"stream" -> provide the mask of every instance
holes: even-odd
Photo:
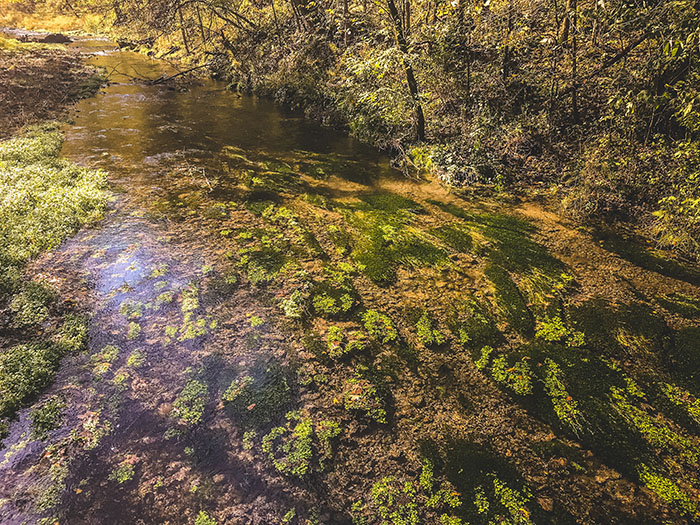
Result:
[[[642,486],[636,443],[641,442],[662,465],[677,449],[643,441],[630,418],[619,441],[605,439],[623,423],[597,419],[598,400],[628,407],[606,393],[633,377],[649,391],[643,408],[697,448],[699,422],[658,400],[648,370],[658,370],[658,380],[692,390],[693,381],[655,356],[695,342],[700,301],[698,267],[672,260],[635,242],[575,228],[539,207],[516,200],[476,202],[435,184],[410,180],[391,168],[387,157],[340,132],[329,130],[265,99],[233,93],[221,82],[201,78],[186,87],[137,81],[171,73],[168,65],[97,39],[72,43],[108,72],[110,83],[99,95],[77,103],[61,154],[68,160],[108,172],[113,199],[105,218],[32,264],[32,275],[49,280],[90,322],[89,350],[64,358],[54,383],[41,398],[58,395],[66,402],[62,424],[44,441],[30,437],[29,409],[22,410],[0,452],[0,523],[211,523],[261,524],[278,523],[381,523],[393,511],[410,523],[412,507],[431,524],[445,517],[481,522],[536,523],[685,521],[675,505]],[[565,370],[566,384],[584,416],[578,427],[558,419],[536,363],[551,358]],[[522,362],[531,362],[536,392],[527,398],[512,381],[475,366],[484,348],[508,349],[510,371]],[[557,315],[585,334],[586,347],[576,344],[573,327],[545,348],[535,330]],[[454,507],[443,494],[432,507],[428,502],[444,481],[463,501]],[[418,485],[427,458],[434,458],[436,481]],[[671,468],[691,476],[697,462],[690,455]],[[395,326],[371,321],[366,311],[385,313]],[[494,501],[484,512],[473,506],[481,493]],[[691,305],[689,315],[674,311],[670,303]],[[590,377],[604,378],[605,385],[585,385]],[[381,499],[377,483],[395,496]],[[415,480],[415,493],[403,491],[408,480]],[[276,427],[281,438],[267,438]]]

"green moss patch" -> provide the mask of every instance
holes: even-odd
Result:
[[[58,396],[52,396],[44,402],[38,407],[33,409],[30,413],[32,437],[36,439],[46,439],[50,432],[60,427],[63,419],[63,414],[66,404],[64,400]]]
[[[50,383],[54,376],[60,360],[64,353],[58,346],[47,343],[30,343],[17,345],[9,348],[0,353],[0,417],[10,417],[26,402],[42,389]]]
[[[56,124],[30,127],[23,135],[0,143],[0,248],[0,298],[18,285],[24,265],[43,251],[54,247],[84,224],[100,218],[107,201],[104,173],[83,168],[58,158],[63,138]]]

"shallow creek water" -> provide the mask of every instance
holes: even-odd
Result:
[[[45,441],[30,439],[27,409],[22,412],[0,454],[0,522],[8,523],[194,523],[201,510],[220,523],[351,523],[379,523],[392,512],[411,523],[413,507],[423,523],[458,517],[478,522],[590,522],[669,519],[683,523],[689,515],[641,486],[639,461],[632,451],[638,439],[664,465],[668,446],[646,442],[634,419],[621,431],[629,459],[617,461],[597,432],[608,433],[607,422],[585,421],[592,431],[558,422],[544,386],[533,400],[506,379],[499,383],[473,365],[482,346],[470,348],[471,341],[513,350],[512,356],[545,363],[548,355],[573,371],[569,384],[585,410],[606,394],[573,385],[575,374],[607,374],[605,388],[616,388],[630,377],[646,379],[655,365],[670,383],[673,374],[649,355],[679,332],[694,334],[697,269],[670,262],[656,269],[632,258],[611,244],[562,226],[558,219],[532,207],[507,206],[521,219],[495,213],[505,204],[466,202],[436,185],[405,180],[378,152],[263,100],[229,92],[222,83],[204,79],[182,91],[168,83],[153,85],[132,78],[157,78],[172,71],[166,64],[116,49],[104,41],[78,42],[110,75],[111,83],[102,93],[77,105],[73,124],[67,126],[63,157],[107,172],[115,198],[103,222],[81,232],[32,266],[35,275],[49,279],[90,318],[89,351],[66,358],[48,395],[60,395],[66,402],[63,424]],[[622,337],[620,357],[604,350],[611,366],[573,344],[574,335],[560,332],[551,349],[535,348],[534,327],[565,304],[592,347],[599,342],[591,331],[610,321],[609,338]],[[401,335],[349,349],[348,341],[373,336],[361,316],[367,308],[388,313]],[[644,410],[667,423],[695,451],[698,422],[665,408]],[[692,313],[668,317],[662,336],[646,329],[661,318],[657,298],[678,298]],[[311,459],[290,459],[300,438],[305,417],[315,426]],[[272,427],[286,425],[290,447],[269,453],[263,439]],[[497,314],[477,316],[471,302],[467,321],[447,310],[469,300],[491,305]],[[291,303],[279,305],[297,293],[311,297],[301,322]],[[671,474],[681,477],[694,469],[698,458],[689,452]],[[433,458],[436,480],[417,484],[425,458]],[[437,489],[445,481],[462,504],[453,507]],[[326,422],[338,423],[339,434],[322,441]],[[328,337],[330,327],[338,326],[346,339],[334,344]],[[290,468],[309,463],[303,476],[290,475]],[[638,401],[627,397],[615,405],[622,411]],[[391,476],[383,487],[395,496],[383,497],[376,484]],[[473,503],[481,497],[493,500],[485,510]],[[683,480],[683,490],[697,491],[693,480]],[[348,355],[325,355],[341,346]],[[592,282],[569,287],[572,279]]]

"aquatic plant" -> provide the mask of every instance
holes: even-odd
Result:
[[[255,328],[259,327],[263,325],[265,321],[261,318],[259,316],[253,315],[249,315],[249,320],[251,327]]]
[[[700,519],[700,502],[685,490],[676,482],[657,472],[645,464],[641,464],[639,468],[639,474],[640,480],[663,500],[677,507],[680,511],[694,519]]]
[[[37,342],[12,346],[0,353],[0,418],[11,416],[29,399],[47,385],[53,378],[60,359],[64,352],[55,345]]]
[[[336,358],[342,356],[345,352],[345,335],[343,329],[338,326],[331,326],[328,330],[326,337],[327,342],[328,354],[331,358]]]
[[[383,344],[391,343],[398,339],[398,333],[391,320],[386,314],[370,309],[362,313],[362,322],[370,337],[378,341]]]
[[[435,323],[427,311],[425,310],[416,323],[416,331],[418,339],[423,345],[429,347],[442,345],[445,341],[445,335],[437,328],[435,328]]]
[[[313,424],[310,418],[302,416],[299,412],[289,412],[286,416],[287,422],[285,426],[274,427],[269,433],[262,438],[262,451],[266,453],[276,469],[283,474],[301,478],[310,472],[313,453],[312,447],[313,435]]]
[[[239,379],[233,380],[232,382],[222,396],[223,401],[231,403],[237,400],[255,380],[250,375],[246,375]]]
[[[187,382],[185,386],[178,395],[173,404],[171,416],[186,425],[194,425],[200,422],[204,413],[207,397],[207,386],[202,382],[196,379],[192,379]]]
[[[448,481],[438,485],[434,477],[432,461],[424,459],[418,483],[411,481],[401,481],[394,476],[385,477],[373,484],[370,494],[370,502],[384,525],[417,525],[422,522],[421,517],[427,508],[438,513],[439,523],[447,525],[462,525],[462,520],[458,517],[453,515],[454,510],[463,504],[458,494]],[[360,509],[356,507],[356,512]]]
[[[376,387],[372,382],[358,374],[348,380],[344,384],[342,396],[343,403],[346,410],[358,411],[363,413],[368,417],[380,423],[387,423],[387,415],[383,401],[379,395]]]
[[[43,251],[53,248],[82,225],[100,218],[107,201],[107,194],[104,190],[106,181],[105,173],[84,168],[58,158],[63,141],[57,122],[27,128],[25,132],[16,138],[0,142],[0,232],[0,297],[17,287],[22,278],[21,270],[27,262]]]
[[[317,372],[317,366],[312,362],[307,362],[300,366],[297,370],[298,381],[300,385],[308,386],[313,384],[318,385],[322,385],[328,383],[328,376],[324,373]]]
[[[468,229],[455,224],[443,224],[445,225],[430,229],[429,233],[442,241],[450,247],[458,252],[465,253],[470,253],[473,248],[473,239]]]
[[[135,472],[133,463],[128,460],[125,460],[118,465],[118,466],[114,468],[110,474],[109,479],[115,481],[120,484],[126,483],[132,480],[134,476]]]
[[[517,394],[523,396],[532,394],[533,390],[533,374],[527,361],[523,359],[510,366],[507,361],[505,356],[498,356],[493,361],[491,367],[491,377],[498,383],[507,387]]]
[[[162,305],[172,303],[175,298],[175,292],[170,290],[161,293],[157,296],[155,300],[154,309],[158,310]]]
[[[125,299],[121,304],[119,310],[120,314],[130,320],[136,320],[142,317],[144,308],[144,304],[138,301],[130,299]]]
[[[32,438],[43,440],[47,438],[50,432],[60,427],[63,418],[63,414],[66,404],[64,399],[58,396],[51,396],[38,407],[33,409],[30,413],[31,426],[32,432],[31,431]]]
[[[255,285],[265,284],[275,279],[291,261],[288,257],[285,248],[275,243],[271,243],[243,248],[238,251],[240,258],[237,265],[242,268],[251,283]]]
[[[49,468],[47,483],[41,488],[34,503],[34,507],[36,511],[42,513],[59,505],[66,486],[66,480],[70,472],[68,462],[52,462]],[[47,450],[48,455],[56,451],[54,447],[49,447]]]
[[[146,354],[140,349],[136,349],[127,357],[126,365],[133,368],[138,368],[142,366],[145,362],[146,358]]]
[[[56,345],[60,348],[62,353],[76,352],[85,349],[87,340],[88,330],[87,319],[81,315],[69,314],[64,317],[63,322],[54,339]]]
[[[418,525],[420,522],[416,498],[417,496],[415,486],[410,482],[405,482],[402,486],[395,477],[391,477],[384,478],[373,485],[370,493],[372,502],[380,516],[383,524],[400,525]]]
[[[316,314],[323,317],[335,319],[344,317],[352,310],[357,303],[358,299],[357,294],[352,283],[351,274],[354,270],[350,265],[342,266],[338,265],[338,267],[326,267],[325,272],[327,277],[323,280],[315,283],[311,291],[311,303]]]
[[[466,300],[461,297],[455,297],[450,299],[447,311],[447,325],[462,346],[477,351],[486,346],[496,346],[502,338],[496,322],[486,303],[471,296]]]
[[[112,364],[119,356],[119,348],[113,345],[106,345],[97,353],[91,356],[91,361],[94,365],[93,371],[98,376],[102,376],[108,371]]]
[[[210,516],[206,511],[200,511],[195,519],[194,525],[218,525],[218,522]]]
[[[663,383],[661,389],[665,396],[675,405],[684,409],[695,422],[700,425],[700,399],[697,398],[690,393],[675,385]]]
[[[261,427],[275,420],[288,409],[291,399],[291,388],[287,371],[277,363],[269,363],[259,362],[245,374],[233,380],[222,394],[222,398],[229,413],[240,423],[245,426]]]
[[[163,276],[168,272],[169,268],[170,267],[166,264],[161,264],[152,269],[152,270],[149,275],[150,279],[155,279]]]
[[[347,331],[340,326],[334,325],[329,328],[326,337],[326,341],[327,355],[333,359],[336,359],[348,354],[355,352],[359,352],[365,349],[366,343],[366,336],[361,332],[354,330]]]
[[[14,296],[10,304],[10,307],[13,313],[13,325],[16,327],[25,327],[43,323],[48,317],[49,313],[48,308],[50,304],[56,297],[56,293],[51,287],[44,283],[32,281],[28,281],[23,286],[21,291]]]
[[[130,322],[128,326],[127,335],[127,339],[129,340],[133,340],[139,337],[139,336],[141,332],[141,327],[138,323],[134,322]]]
[[[339,255],[344,256],[348,254],[351,248],[352,236],[346,229],[335,225],[329,225],[326,230],[329,237],[335,246],[336,251]]]
[[[294,319],[302,319],[306,311],[307,296],[300,290],[294,290],[289,297],[280,301],[280,306],[286,317]]]
[[[566,342],[567,345],[574,348],[583,346],[585,342],[585,338],[583,333],[567,327],[561,317],[557,316],[551,318],[547,318],[539,321],[537,330],[535,336],[549,342]]]
[[[242,441],[244,450],[251,451],[254,446],[254,442],[258,435],[255,430],[250,430],[245,432],[244,432]]]
[[[490,362],[491,355],[495,349],[489,346],[484,346],[481,350],[480,357],[475,362],[475,366],[480,370],[485,370],[489,366]]]
[[[496,298],[499,306],[504,313],[509,323],[514,330],[527,337],[531,337],[534,332],[534,320],[517,287],[508,273],[502,267],[495,265],[489,265],[485,271],[485,275],[490,279],[494,286]]]
[[[546,367],[545,372],[544,387],[552,402],[554,410],[559,420],[570,428],[578,436],[582,431],[581,418],[581,414],[578,407],[578,402],[571,397],[566,388],[564,381],[563,373],[559,365],[551,359],[547,358],[544,363]]]
[[[340,425],[336,422],[331,420],[321,420],[316,426],[316,432],[319,442],[319,465],[322,471],[325,467],[325,462],[330,460],[333,455],[333,440],[340,435],[341,431]]]
[[[629,423],[649,444],[672,453],[676,453],[681,457],[695,464],[700,460],[700,443],[697,439],[675,430],[663,419],[654,417],[645,410],[636,405],[629,397],[625,390],[612,386],[610,390],[610,397],[613,408],[619,412]]]
[[[296,517],[296,510],[295,508],[291,508],[290,510],[286,512],[282,519],[282,523],[284,524],[291,523],[294,518]]]
[[[480,514],[489,514],[494,517],[494,523],[505,522],[521,525],[528,525],[534,523],[530,518],[530,514],[527,505],[532,495],[529,492],[519,491],[511,487],[505,482],[494,475],[490,476],[492,483],[491,500],[488,499],[485,487],[477,487],[476,494],[475,504]]]

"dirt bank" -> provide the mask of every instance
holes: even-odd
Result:
[[[46,120],[56,119],[64,116],[68,107],[78,100],[96,92],[104,81],[99,70],[84,64],[78,51],[56,44],[51,45],[32,42],[21,42],[17,39],[22,33],[10,33],[0,30],[0,139],[10,137],[15,131],[24,126]]]

